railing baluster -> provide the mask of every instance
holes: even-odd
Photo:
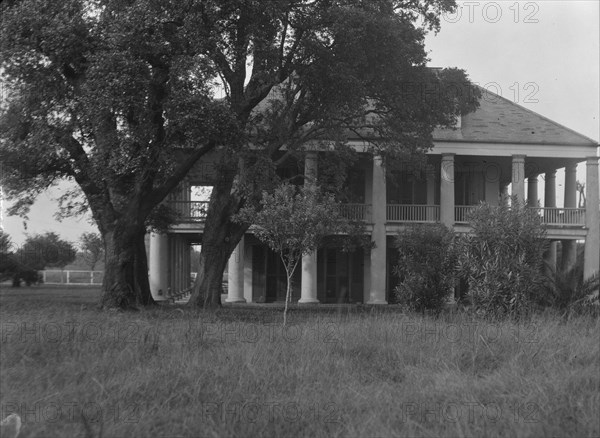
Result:
[[[439,222],[439,206],[433,205],[398,204],[388,204],[386,211],[386,218],[388,222],[402,223],[406,222],[410,223],[413,222],[417,223],[422,222]]]
[[[546,207],[530,207],[538,212],[543,224],[552,225],[585,225],[585,209],[579,208],[568,208]]]

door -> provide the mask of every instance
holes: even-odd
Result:
[[[318,298],[322,303],[347,303],[351,301],[351,296],[354,300],[356,294],[352,293],[354,288],[359,288],[362,292],[362,252],[356,251],[352,253],[344,252],[335,248],[324,248],[318,252],[317,262]],[[358,260],[358,266],[354,267]]]
[[[266,302],[285,301],[287,286],[287,278],[285,269],[279,255],[270,250],[267,250],[266,273]]]
[[[266,302],[266,248],[261,245],[252,245],[252,262],[253,302],[262,303]]]

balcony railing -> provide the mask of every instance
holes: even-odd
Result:
[[[343,217],[352,221],[370,221],[371,217],[370,212],[370,205],[366,204],[341,204],[340,208],[340,212]]]
[[[386,215],[387,222],[396,223],[423,223],[440,221],[440,205],[391,204],[387,204]],[[559,208],[531,207],[541,218],[544,225],[556,225],[585,226],[585,209],[573,208]],[[205,220],[209,202],[205,201],[170,201],[170,205],[179,215],[180,222],[201,222]],[[371,204],[341,204],[341,214],[348,219],[358,221],[371,221]],[[455,205],[455,223],[460,224],[468,223],[468,215],[476,206]]]
[[[542,224],[549,225],[560,225],[585,226],[585,209],[573,208],[562,208],[540,207],[527,207],[535,211],[542,218]],[[468,223],[468,215],[476,206],[455,206],[455,223]]]
[[[468,206],[462,205],[458,205],[456,206],[455,207],[455,222],[460,224],[469,222],[468,221],[468,216],[471,211],[478,206],[474,205],[470,205]]]
[[[170,201],[169,203],[170,207],[176,211],[179,215],[179,220],[182,222],[200,222],[205,220],[208,208],[209,202],[207,201]]]
[[[182,222],[200,222],[205,220],[209,202],[205,201],[170,201],[169,206],[179,214],[179,220]],[[370,205],[366,204],[342,204],[340,208],[342,215],[348,219],[359,221],[370,221]]]
[[[440,218],[440,205],[391,204],[387,204],[387,213],[386,217],[388,222],[439,222]]]
[[[576,225],[585,226],[585,209],[575,208],[561,208],[539,207],[531,207],[531,209],[536,211],[541,216],[543,224],[552,225]]]

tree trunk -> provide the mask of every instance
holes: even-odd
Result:
[[[286,297],[285,301],[284,314],[283,325],[285,326],[287,322],[287,315],[289,302],[291,302],[292,282],[293,275],[297,266],[299,258],[291,261],[286,261],[284,257],[280,255],[282,261],[284,265],[285,271],[286,269],[287,284]],[[288,267],[288,263],[291,265]]]
[[[213,309],[221,306],[221,299],[223,275],[226,266],[233,251],[243,236],[246,229],[228,221],[209,228],[205,227],[202,244],[197,276],[189,302],[190,306],[210,308]]]
[[[144,244],[145,227],[141,226],[135,226],[124,224],[104,233],[103,237],[105,248],[105,273],[103,283],[103,295],[101,299],[101,307],[107,309],[136,309],[138,305],[146,305],[154,303],[150,292],[147,269],[147,262]]]
[[[221,307],[221,297],[223,273],[231,254],[243,236],[248,227],[231,221],[231,216],[238,211],[239,199],[230,194],[231,181],[214,187],[203,233],[202,246],[196,280],[193,289],[188,305],[213,309]]]
[[[291,293],[292,279],[290,274],[288,272],[287,277],[287,286],[285,304],[284,311],[283,326],[286,326],[287,320],[288,305],[291,299]]]

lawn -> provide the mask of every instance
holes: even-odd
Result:
[[[594,437],[600,436],[600,321],[585,317],[566,320],[548,315],[535,317],[527,323],[499,322],[471,319],[463,314],[450,314],[437,318],[406,314],[393,307],[373,309],[367,307],[291,309],[288,328],[283,328],[280,308],[228,306],[212,314],[169,305],[136,313],[100,312],[94,307],[100,291],[92,288],[43,288],[4,289],[0,290],[1,360],[0,402],[2,418],[14,411],[23,417],[22,437],[85,436],[102,437],[331,436],[356,437],[378,436],[429,437],[563,436]]]

